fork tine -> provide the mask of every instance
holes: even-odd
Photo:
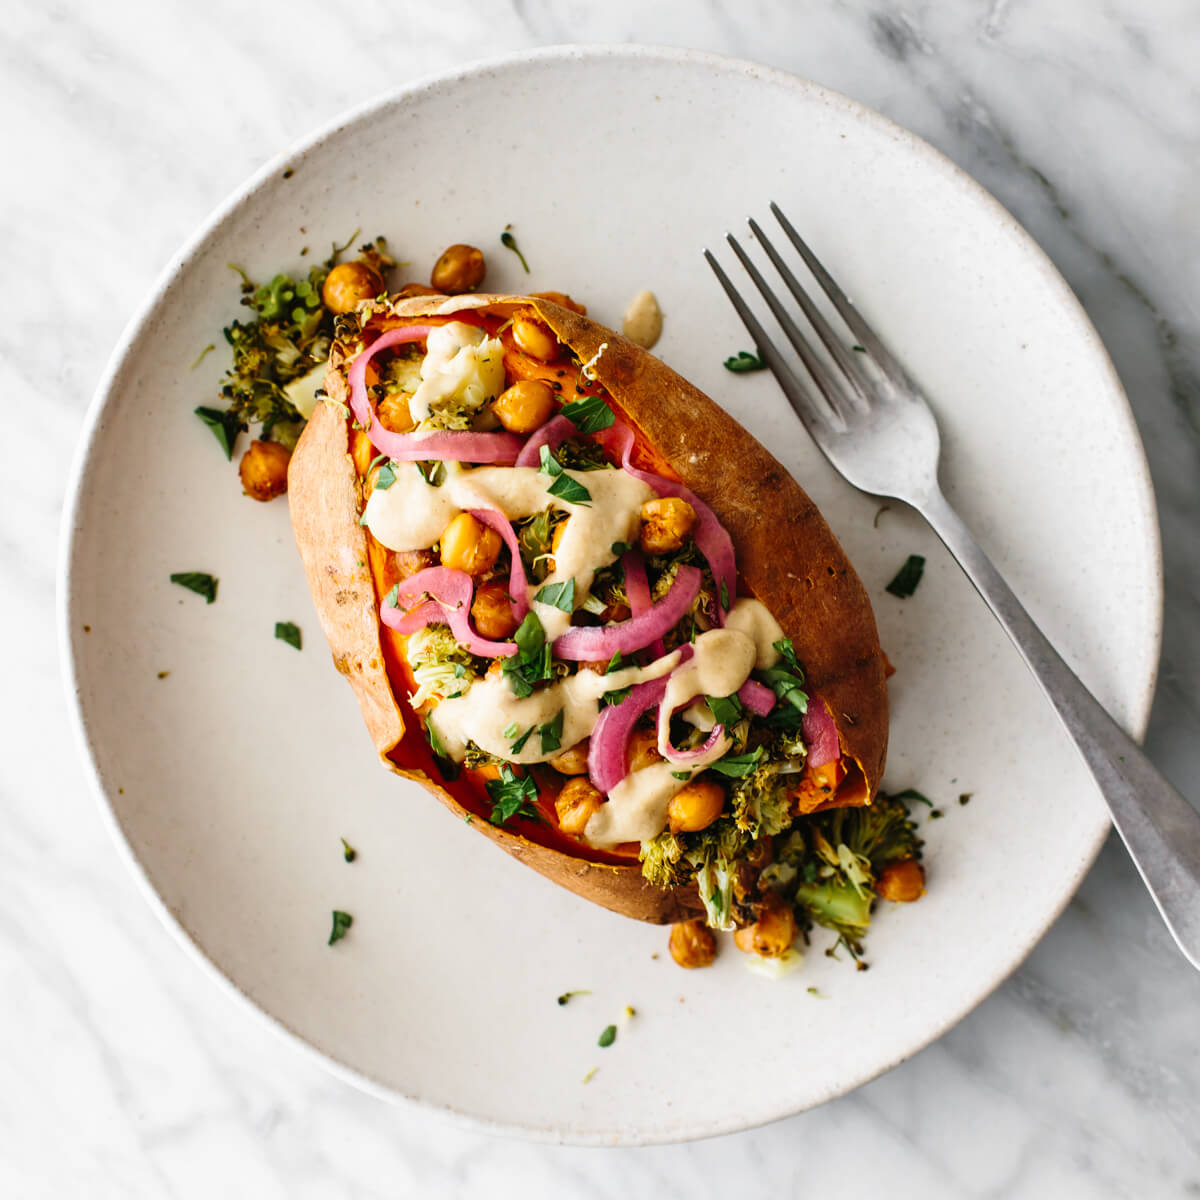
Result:
[[[811,435],[819,441],[818,434],[831,425],[840,432],[845,431],[845,424],[840,415],[821,402],[808,391],[769,338],[762,326],[711,252],[705,248],[704,256],[748,331],[759,352],[774,374],[792,407]]]
[[[874,333],[838,285],[828,273],[776,203],[770,202],[770,208],[783,230],[839,313],[875,362],[893,382],[903,387],[911,386],[906,372]]]
[[[834,330],[754,219],[749,217],[748,222],[750,228],[795,299],[800,305],[810,323],[833,358],[853,386],[855,394],[869,407],[872,397],[870,382]]]
[[[808,341],[747,254],[732,234],[726,234],[727,240],[771,310],[831,409],[837,414],[844,427],[846,416],[843,406],[846,402],[841,389],[828,370],[816,355]]]

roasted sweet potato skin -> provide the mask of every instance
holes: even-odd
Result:
[[[838,728],[843,754],[860,765],[857,777],[827,805],[870,802],[883,772],[887,742],[885,664],[866,591],[813,502],[769,452],[710,399],[646,351],[577,312],[543,298],[477,295],[448,298],[416,296],[393,303],[390,320],[453,315],[477,308],[505,316],[529,305],[582,362],[593,360],[597,379],[609,391],[619,414],[681,480],[706,500],[731,534],[738,557],[741,592],[756,595],[772,609],[806,667],[810,690],[823,698]],[[524,864],[580,896],[626,916],[659,924],[686,920],[701,910],[693,886],[661,890],[645,883],[638,865],[597,862],[547,846],[477,817],[464,804],[462,787],[441,779],[417,727],[406,729],[405,704],[396,698],[378,618],[378,594],[369,566],[368,536],[358,523],[361,497],[348,420],[339,404],[319,404],[292,457],[288,478],[289,504],[295,537],[319,617],[336,664],[356,694],[377,753],[386,767],[425,786],[449,809]],[[332,370],[327,390],[337,399],[344,398],[344,378]]]

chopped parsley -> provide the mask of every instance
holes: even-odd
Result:
[[[740,701],[736,693],[727,697],[706,696],[706,701],[716,723],[728,727],[734,724],[743,717],[743,709]]]
[[[616,706],[624,702],[629,696],[632,690],[632,685],[606,692],[601,696],[601,704],[608,706]]]
[[[622,652],[616,650],[606,667],[604,674],[607,675],[623,668],[624,664]]]
[[[532,776],[526,775],[518,778],[509,764],[503,764],[500,769],[500,777],[486,781],[485,787],[492,804],[491,822],[496,825],[502,825],[515,816],[537,819],[536,810],[531,806],[537,797],[537,788]]]
[[[348,863],[354,862],[357,857],[357,852],[355,848],[350,845],[344,837],[340,838],[343,849],[343,854],[344,860]]]
[[[218,580],[210,574],[201,572],[182,572],[169,575],[169,581],[203,596],[208,604],[214,603],[216,597],[218,585]]]
[[[615,422],[615,416],[605,401],[600,396],[590,395],[564,405],[560,414],[566,417],[584,434],[595,433],[613,426]]]
[[[276,622],[274,629],[275,638],[283,641],[298,650],[302,649],[301,632],[298,626],[291,622]]]
[[[375,480],[374,488],[378,490],[387,490],[395,483],[396,475],[394,467],[390,460],[381,465]]]
[[[332,927],[327,945],[332,945],[345,937],[353,922],[353,917],[348,913],[337,910],[332,910]]]
[[[563,710],[559,710],[555,717],[549,722],[542,724],[538,730],[543,755],[548,754],[561,748],[561,738],[563,726]]]
[[[741,351],[723,361],[726,369],[734,373],[747,373],[766,369],[766,362],[758,355],[749,351]]]
[[[751,774],[763,761],[765,754],[764,748],[760,746],[751,752],[739,755],[727,756],[710,765],[709,769],[728,777],[741,778]]]
[[[518,697],[526,697],[532,694],[533,684],[551,678],[551,647],[546,641],[544,629],[535,613],[529,612],[513,636],[518,651],[503,661],[502,672],[507,678],[511,691]]]
[[[920,583],[923,573],[925,562],[925,557],[918,555],[910,555],[891,581],[886,586],[886,591],[899,598],[907,598],[912,596]]]
[[[570,613],[574,611],[575,581],[573,577],[563,582],[544,586],[536,593],[534,598],[536,602],[553,606],[566,613]]]
[[[553,478],[554,482],[547,490],[548,494],[561,499],[568,503],[590,505],[592,497],[589,490],[572,477],[564,473],[564,469],[548,446],[544,444],[540,448],[540,472]]]
[[[530,274],[530,269],[511,231],[511,225],[507,225],[500,236],[501,244],[517,256],[526,274]]]
[[[239,433],[248,427],[235,413],[200,405],[193,411],[212,431],[228,460],[232,459],[233,446]]]
[[[606,1048],[610,1046],[615,1042],[617,1034],[617,1028],[615,1024],[610,1024],[603,1030],[598,1039],[597,1045],[602,1048]]]
[[[691,778],[691,772],[684,770],[682,771],[672,771],[671,774],[674,778],[685,782]]]
[[[530,726],[522,732],[519,727],[514,721],[504,730],[503,735],[510,740],[512,754],[519,754],[535,730],[536,726]]]

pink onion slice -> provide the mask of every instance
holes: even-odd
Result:
[[[576,661],[597,661],[609,659],[614,653],[631,654],[645,647],[671,630],[685,615],[698,594],[702,583],[702,574],[697,567],[681,566],[666,595],[643,614],[620,623],[597,627],[572,627],[553,642],[553,653],[561,659]]]
[[[529,437],[516,460],[515,465],[519,467],[538,467],[540,463],[540,447],[547,444],[551,450],[556,449],[561,443],[579,432],[577,428],[569,418],[558,415],[543,424]]]
[[[644,560],[639,550],[630,549],[622,557],[626,592],[632,617],[638,617],[652,608],[652,600],[645,570]],[[666,650],[661,638],[656,638],[648,647],[653,658],[662,657]]]
[[[523,620],[529,609],[528,588],[518,540],[511,523],[505,515],[496,509],[469,509],[470,515],[499,534],[510,550],[511,558],[511,566],[508,590],[514,616],[519,621]]]
[[[737,692],[738,697],[744,707],[758,716],[766,716],[771,712],[776,702],[776,697],[772,689],[752,679],[748,679]]]
[[[724,614],[728,606],[721,603],[722,583],[727,597],[731,605],[736,595],[736,564],[732,541],[712,510],[684,485],[633,467],[629,461],[634,442],[633,431],[619,422],[612,430],[612,444],[620,450],[622,468],[651,487],[660,496],[673,496],[684,500],[691,505],[698,518],[692,534],[697,546],[708,563],[718,590],[717,601],[718,624],[724,624]]]
[[[398,461],[439,460],[479,463],[513,463],[524,445],[521,438],[511,433],[478,433],[470,431],[439,431],[411,434],[395,433],[374,420],[365,381],[366,368],[376,354],[392,346],[424,340],[436,326],[414,325],[386,331],[359,354],[349,369],[350,407],[356,421],[366,430],[373,445],[381,452]]]
[[[629,739],[638,721],[644,712],[660,703],[665,693],[668,676],[659,679],[635,685],[626,699],[617,705],[604,708],[593,728],[589,743],[588,772],[592,783],[606,796],[629,772],[627,757]]]
[[[407,612],[386,602],[381,606],[380,615],[382,622],[402,634],[409,634],[428,624],[442,622],[448,624],[458,643],[474,654],[494,658],[511,656],[518,649],[513,642],[496,642],[481,637],[470,625],[469,616],[473,587],[471,577],[464,572],[441,567],[431,567],[415,573],[397,586],[397,597],[400,602],[417,603],[426,595],[433,597]]]
[[[724,725],[716,724],[703,744],[690,750],[679,750],[667,739],[667,750],[665,756],[669,761],[685,765],[710,752],[719,742],[720,738],[724,735]],[[660,723],[662,719],[662,711],[660,706]],[[662,744],[660,740],[660,749]]]
[[[825,704],[815,696],[810,696],[807,710],[802,719],[802,731],[804,739],[808,746],[807,764],[812,767],[820,767],[841,757],[841,753],[836,726]]]

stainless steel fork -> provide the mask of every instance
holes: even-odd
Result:
[[[866,353],[850,352],[754,219],[748,222],[753,233],[828,352],[828,361],[818,354],[741,245],[731,234],[726,238],[800,358],[816,390],[800,380],[710,251],[705,256],[797,415],[831,464],[854,486],[870,494],[900,499],[922,514],[948,548],[1016,646],[1075,743],[1110,808],[1115,825],[1176,942],[1190,962],[1200,970],[1200,816],[1148,760],[1134,741],[1113,721],[1048,642],[943,495],[938,484],[939,432],[930,406],[898,360],[883,345],[778,207],[770,204],[783,232]],[[875,369],[867,369],[858,358],[868,358]]]

